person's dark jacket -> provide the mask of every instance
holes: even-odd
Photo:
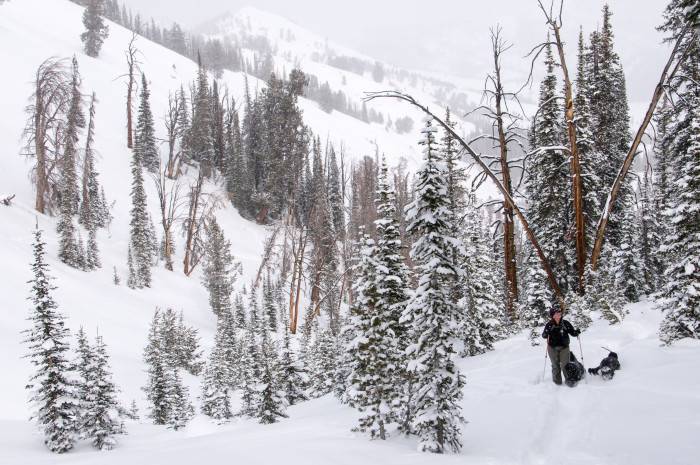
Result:
[[[568,347],[570,342],[569,335],[576,337],[580,334],[579,330],[574,329],[570,322],[562,318],[558,325],[552,318],[545,326],[542,335],[542,337],[548,340],[548,344],[553,347]]]

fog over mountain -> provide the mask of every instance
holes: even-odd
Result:
[[[489,28],[500,24],[504,37],[514,45],[504,58],[504,69],[515,81],[523,82],[529,68],[529,60],[524,57],[534,45],[545,38],[546,30],[543,17],[536,0],[506,0],[458,2],[439,0],[427,4],[415,0],[379,2],[360,0],[348,3],[336,2],[261,0],[250,6],[280,15],[322,36],[384,62],[407,68],[448,74],[469,78],[482,78],[490,67]],[[648,99],[662,66],[667,47],[661,44],[662,36],[656,29],[665,2],[658,0],[610,0],[618,49],[626,72],[629,96],[634,118],[639,114],[639,109]],[[207,21],[250,4],[245,0],[202,0],[195,2],[180,0],[125,0],[126,4],[146,15],[153,16],[163,22],[177,21],[189,28],[195,28]],[[570,59],[575,59],[575,43],[580,26],[586,35],[599,25],[603,0],[565,1],[563,13],[565,37],[569,45]]]

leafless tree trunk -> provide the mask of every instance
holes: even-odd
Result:
[[[290,330],[291,334],[296,334],[298,324],[301,287],[303,276],[304,255],[308,239],[308,228],[300,224],[300,227],[292,229],[292,246],[293,264],[292,275],[290,283],[290,298],[289,302]],[[297,241],[295,230],[299,230],[298,243]]]
[[[128,77],[127,88],[127,100],[126,104],[127,116],[127,147],[131,149],[133,146],[133,123],[132,110],[133,96],[135,91],[136,81],[136,77],[135,75],[138,69],[139,62],[136,58],[139,51],[135,44],[137,33],[133,33],[129,43],[127,51],[125,53],[127,61],[127,65],[128,71],[126,75]]]
[[[183,132],[180,124],[181,120],[180,115],[183,109],[184,103],[178,94],[174,95],[170,94],[168,100],[168,110],[165,116],[165,123],[167,135],[168,151],[168,159],[166,167],[166,176],[171,179],[175,179],[178,175],[181,151],[176,149],[177,142]]]
[[[173,245],[172,228],[176,221],[180,220],[180,211],[184,204],[181,198],[181,183],[177,180],[171,183],[169,188],[166,178],[167,176],[167,168],[164,170],[159,169],[159,175],[152,175],[158,197],[161,216],[161,224],[163,232],[163,255],[166,269],[173,271],[173,263],[172,259],[173,249]]]
[[[583,188],[583,182],[577,140],[572,83],[569,74],[563,44],[560,33],[562,24],[561,13],[556,17],[545,9],[540,0],[539,5],[545,16],[547,23],[554,34],[555,42],[559,57],[559,62],[562,70],[565,95],[565,114],[570,150],[570,164],[572,187],[572,193],[575,222],[575,236],[578,285],[578,292],[584,295],[586,286],[585,275],[586,260],[587,254],[586,245]]]
[[[36,158],[36,164],[33,169],[33,175],[36,187],[35,209],[44,215],[50,207],[52,195],[51,190],[51,174],[57,162],[62,138],[65,114],[68,108],[71,93],[70,78],[65,69],[65,61],[54,58],[48,58],[37,69],[34,85],[35,89],[31,98],[33,102],[25,109],[29,116],[23,132],[23,137],[26,142],[24,154]]]
[[[504,121],[505,114],[503,107],[505,95],[501,79],[501,67],[500,58],[502,53],[507,49],[500,38],[500,30],[496,29],[492,34],[492,42],[494,65],[494,73],[492,81],[494,88],[492,95],[495,102],[495,120],[498,138],[500,171],[504,188],[511,197],[513,196],[513,189],[511,177],[511,168],[508,158],[508,143]],[[519,292],[518,288],[516,260],[514,212],[511,206],[504,199],[503,206],[503,230],[504,266],[506,286],[505,295],[506,313],[511,321],[517,321],[516,306]]]

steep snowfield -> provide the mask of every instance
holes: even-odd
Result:
[[[81,9],[68,1],[14,0],[0,7],[0,61],[3,65],[0,128],[0,194],[16,193],[13,206],[0,208],[0,464],[178,464],[227,462],[242,464],[438,464],[578,464],[593,465],[696,464],[700,451],[700,376],[697,372],[700,346],[696,341],[684,341],[671,348],[660,348],[656,332],[660,316],[649,301],[631,306],[629,318],[614,328],[599,320],[582,337],[586,365],[593,366],[605,355],[600,345],[619,351],[623,367],[611,383],[592,378],[573,389],[556,387],[549,380],[549,366],[542,381],[543,347],[532,348],[522,335],[499,343],[495,352],[460,362],[468,380],[464,398],[464,451],[459,455],[435,456],[415,452],[415,441],[396,436],[385,442],[372,441],[351,431],[356,413],[328,396],[289,409],[290,418],[270,427],[239,418],[227,426],[215,426],[200,415],[183,431],[174,432],[148,424],[147,420],[127,423],[128,432],[115,451],[99,453],[83,443],[72,453],[56,457],[45,449],[28,418],[25,384],[31,372],[19,332],[27,327],[31,248],[31,232],[36,222],[45,232],[49,261],[57,289],[54,296],[74,331],[82,324],[90,336],[99,328],[111,354],[114,379],[121,389],[120,397],[125,405],[135,399],[145,417],[143,349],[149,322],[156,306],[183,309],[187,322],[199,328],[205,350],[211,345],[215,322],[197,275],[189,278],[154,267],[153,289],[137,291],[111,284],[114,265],[125,283],[130,179],[129,153],[124,144],[124,51],[131,34],[115,25],[99,59],[92,59],[80,53]],[[79,272],[58,262],[54,219],[33,211],[33,192],[27,175],[31,164],[18,155],[25,107],[36,67],[48,56],[68,57],[78,55],[85,93],[95,90],[98,94],[96,145],[100,158],[97,165],[108,199],[115,202],[111,230],[99,232],[103,269],[90,273]],[[306,117],[317,132],[343,138],[354,155],[362,155],[381,135],[382,147],[392,146],[396,155],[409,153],[409,136],[387,136],[382,126],[365,124],[343,115],[322,113],[313,102],[302,101]],[[195,64],[145,40],[138,40],[143,68],[151,82],[154,115],[162,116],[169,91],[194,78]],[[238,284],[248,283],[256,273],[267,229],[244,220],[225,203],[217,216],[245,272]],[[226,73],[225,80],[236,95],[242,95],[242,74]],[[152,185],[147,184],[151,213],[157,213]],[[193,397],[199,394],[199,380],[187,378]]]

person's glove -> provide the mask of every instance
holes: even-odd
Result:
[[[577,329],[574,329],[573,331],[573,335],[574,337],[578,337],[580,335],[581,331]]]

